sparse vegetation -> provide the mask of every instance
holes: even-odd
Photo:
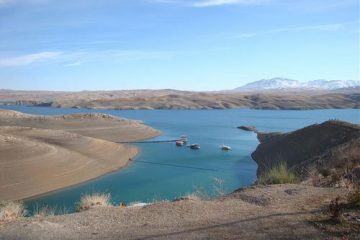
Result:
[[[94,194],[90,194],[82,196],[78,205],[78,211],[84,211],[89,209],[93,207],[101,207],[112,206],[111,202],[111,198],[110,194],[104,193],[92,193]]]
[[[326,168],[321,168],[319,171],[319,172],[323,177],[327,177],[331,174],[331,170]]]
[[[358,188],[357,190],[350,192],[347,198],[348,204],[351,206],[360,208],[360,191]]]
[[[225,181],[223,179],[214,177],[213,180],[214,183],[213,184],[214,191],[217,196],[223,196],[225,193],[224,187],[224,183]]]
[[[199,201],[201,200],[201,196],[198,195],[197,192],[192,192],[194,193],[187,194],[180,198],[180,200],[186,200]]]
[[[10,221],[24,216],[26,213],[24,206],[22,202],[8,202],[4,203],[1,203],[0,206],[0,222],[3,221]]]
[[[340,198],[338,195],[336,198],[332,200],[329,206],[329,211],[331,215],[331,218],[336,221],[340,221],[341,219],[341,214],[343,209],[342,208],[342,204],[340,202]]]
[[[34,207],[32,214],[35,217],[39,217],[54,216],[56,212],[56,209],[54,208],[52,208],[48,206],[44,206],[40,207],[40,206],[36,204]]]
[[[290,172],[285,162],[280,162],[280,163],[261,175],[259,178],[258,183],[266,185],[267,184],[279,184],[292,183],[296,183],[299,181],[298,180],[294,173]]]

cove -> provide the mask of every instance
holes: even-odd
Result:
[[[141,150],[140,154],[125,168],[120,170],[81,184],[56,191],[24,201],[30,211],[36,205],[46,205],[59,208],[66,207],[70,212],[74,210],[74,206],[83,194],[95,192],[109,192],[114,203],[147,202],[162,200],[171,200],[200,189],[210,196],[214,196],[214,179],[221,179],[223,183],[223,188],[226,193],[233,191],[240,187],[249,185],[255,181],[257,165],[251,158],[251,154],[256,148],[258,141],[255,134],[237,129],[238,125],[254,125],[261,131],[291,131],[311,124],[318,123],[331,119],[339,119],[359,124],[359,110],[353,109],[299,110],[260,110],[242,109],[220,110],[104,110],[14,106],[0,107],[31,114],[52,115],[91,112],[100,112],[128,118],[141,120],[146,124],[162,131],[162,135],[153,140],[175,139],[182,135],[187,135],[191,143],[201,143],[201,150],[195,151],[185,147],[176,147],[174,143],[142,143],[136,144]],[[232,151],[224,152],[219,149],[220,144],[231,145]]]

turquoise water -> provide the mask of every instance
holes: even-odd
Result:
[[[230,192],[242,186],[250,185],[255,179],[257,166],[250,156],[258,144],[255,134],[237,129],[238,125],[253,125],[262,131],[291,131],[315,123],[319,123],[329,119],[340,119],[356,123],[360,123],[360,115],[359,110],[350,109],[338,110],[333,109],[324,110],[290,111],[237,109],[227,110],[99,110],[12,106],[3,108],[34,114],[53,115],[86,112],[101,112],[133,119],[138,119],[149,125],[162,131],[163,135],[156,139],[172,139],[177,138],[181,135],[187,135],[191,142],[201,144],[201,149],[197,151],[184,147],[177,147],[172,143],[145,143],[136,145],[141,149],[141,153],[127,168],[106,175],[85,183],[54,192],[26,201],[30,210],[34,204],[64,207],[73,210],[75,204],[83,194],[95,192],[110,192],[114,203],[123,202],[127,203],[136,201],[147,202],[166,199],[170,200],[199,189],[211,196],[215,194],[214,189],[214,178],[222,179],[225,192]],[[234,150],[227,152],[220,151],[219,146],[224,143],[231,146]]]

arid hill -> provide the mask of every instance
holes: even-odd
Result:
[[[320,175],[323,177],[322,182],[323,185],[333,184],[342,178],[350,177],[355,174],[353,171],[357,172],[360,165],[360,126],[356,124],[333,120],[320,124],[316,124],[288,133],[258,133],[258,138],[261,143],[252,155],[253,159],[258,163],[258,176],[267,170],[281,162],[285,162],[290,169],[296,173],[303,180]]]
[[[59,107],[80,108],[111,109],[221,109],[242,108],[265,109],[314,109],[337,108],[360,108],[360,94],[358,90],[354,89],[347,90],[325,91],[272,91],[250,92],[246,93],[238,92],[195,92],[171,90],[139,90],[117,91],[52,92],[40,91],[20,91],[0,90],[0,103],[7,105],[21,105],[44,106]]]

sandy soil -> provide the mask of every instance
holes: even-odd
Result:
[[[60,216],[56,216],[22,219],[0,225],[0,239],[357,239],[359,231],[354,229],[343,238],[343,234],[333,235],[316,227],[313,223],[322,210],[326,209],[331,199],[338,195],[345,195],[345,190],[332,188],[318,188],[302,185],[275,185],[253,187],[233,193],[228,196],[212,200],[185,200],[173,202],[164,202],[142,207],[125,208],[115,207],[96,208],[85,212]]]
[[[135,157],[138,151],[136,147],[115,143],[111,141],[127,142],[156,136],[160,132],[137,121],[116,118],[108,115],[98,114],[70,115],[51,117],[29,115],[11,111],[0,110],[0,200],[16,200],[26,198],[86,181],[116,170],[126,165],[131,157]]]
[[[12,200],[25,198],[85,181],[115,170],[125,166],[130,158],[134,157],[137,153],[137,148],[118,144],[98,139],[83,136],[58,130],[50,130],[21,127],[0,127],[0,164],[1,168],[0,183],[0,200]]]
[[[124,119],[105,114],[100,114],[96,113],[90,114],[74,114],[58,116],[43,116],[24,114],[19,112],[0,109],[0,126],[23,126],[27,127],[51,129],[62,130],[82,135],[106,140],[116,142],[123,142],[134,141],[149,138],[160,135],[160,132],[144,124],[140,121]]]

